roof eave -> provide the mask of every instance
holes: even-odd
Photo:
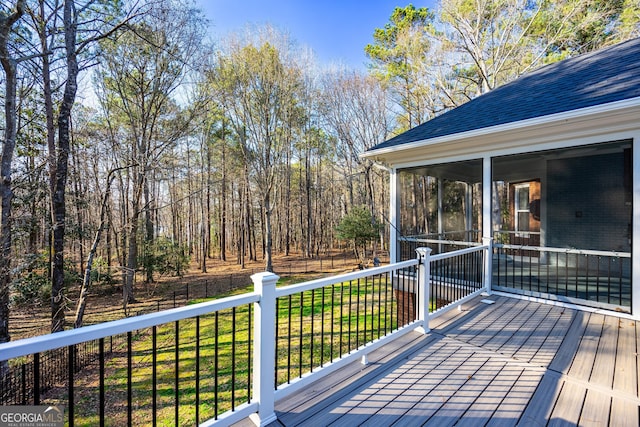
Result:
[[[485,151],[491,148],[490,144],[481,144],[482,140],[486,143],[512,140],[517,135],[518,140],[531,139],[545,135],[553,128],[554,136],[559,137],[571,129],[587,132],[599,123],[593,120],[599,118],[607,119],[619,115],[626,115],[617,121],[625,122],[632,121],[637,123],[640,111],[640,96],[623,100],[524,120],[429,139],[425,139],[394,146],[369,150],[360,156],[378,162],[392,164],[406,159],[407,155],[411,155],[415,159],[414,153],[419,149],[422,153],[428,148],[436,149],[454,145],[458,146],[471,143],[479,151]],[[575,127],[585,123],[589,124],[576,129]]]

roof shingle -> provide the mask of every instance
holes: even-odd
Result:
[[[538,69],[476,98],[460,106],[371,148],[369,151],[398,146],[408,143],[456,134],[584,108],[632,98],[640,97],[640,37],[613,46],[565,60]]]

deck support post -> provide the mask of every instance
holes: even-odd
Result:
[[[275,362],[275,346],[276,334],[275,327],[276,305],[276,282],[280,277],[270,272],[261,272],[251,276],[254,286],[254,291],[261,295],[260,301],[255,303],[254,318],[254,334],[253,399],[258,402],[258,412],[251,415],[251,420],[258,426],[265,426],[277,420],[275,412],[275,386],[274,382]]]
[[[430,256],[433,249],[426,247],[420,247],[416,249],[419,262],[418,266],[417,313],[417,320],[422,322],[422,326],[418,327],[415,331],[425,334],[430,331],[429,324],[430,291]]]

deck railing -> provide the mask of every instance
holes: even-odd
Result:
[[[493,243],[493,280],[492,289],[532,296],[546,297],[550,295],[562,301],[612,310],[631,312],[631,252],[622,252],[559,248]]]
[[[419,248],[417,258],[399,263],[277,288],[278,275],[270,273],[253,274],[254,292],[63,332],[0,344],[0,361],[8,372],[21,370],[19,362],[31,360],[36,372],[21,383],[19,405],[59,405],[65,408],[68,425],[229,425],[250,415],[259,426],[275,420],[274,404],[276,400],[296,392],[315,380],[355,360],[365,360],[368,353],[413,330],[428,331],[429,312],[443,311],[485,289],[487,246],[432,256],[429,248]],[[67,376],[47,388],[41,387],[45,376],[39,371],[40,361],[46,354],[60,348],[66,349]],[[94,364],[79,366],[78,349],[88,343],[98,346],[98,358]]]
[[[443,234],[442,236],[434,235],[410,236],[405,236],[398,238],[398,260],[405,260],[413,258],[416,250],[420,247],[429,247],[432,251],[434,255],[448,253],[470,247],[475,247],[483,245],[478,241],[473,230],[468,232],[451,232],[459,234]],[[465,236],[474,238],[472,240],[467,240],[463,239]]]

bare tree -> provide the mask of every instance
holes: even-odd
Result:
[[[152,215],[143,215],[153,210],[150,194],[152,172],[159,167],[159,161],[189,129],[190,118],[182,113],[174,99],[176,89],[183,83],[190,61],[194,61],[202,46],[203,28],[201,18],[191,9],[164,0],[148,15],[143,23],[128,26],[132,30],[122,35],[117,41],[108,41],[102,45],[102,58],[98,73],[100,100],[104,109],[110,111],[114,124],[120,128],[128,143],[113,147],[124,163],[138,165],[131,169],[130,205],[127,209],[127,246],[123,282],[123,303],[125,307],[134,300],[135,273],[138,267],[139,245],[138,232],[144,218],[145,241],[150,245],[153,232]]]
[[[268,28],[254,41],[231,44],[228,55],[220,55],[219,63],[212,75],[223,103],[230,110],[230,121],[238,138],[246,167],[246,176],[255,182],[255,189],[260,197],[260,206],[262,213],[265,265],[266,271],[273,271],[272,251],[273,247],[272,217],[276,199],[275,194],[280,176],[277,172],[287,152],[285,145],[289,142],[286,129],[289,124],[290,105],[295,103],[296,94],[301,82],[301,72],[287,60],[290,47],[286,38]],[[255,230],[249,224],[245,224],[247,230]]]
[[[1,210],[0,217],[0,343],[10,341],[9,326],[9,293],[12,246],[12,204],[13,194],[11,173],[17,130],[16,96],[17,86],[17,71],[18,61],[12,54],[10,50],[10,35],[13,27],[23,15],[25,11],[25,0],[18,0],[13,11],[6,14],[4,10],[0,10],[0,62],[5,74],[5,120],[4,139],[2,145],[2,154],[0,166],[0,206]]]

